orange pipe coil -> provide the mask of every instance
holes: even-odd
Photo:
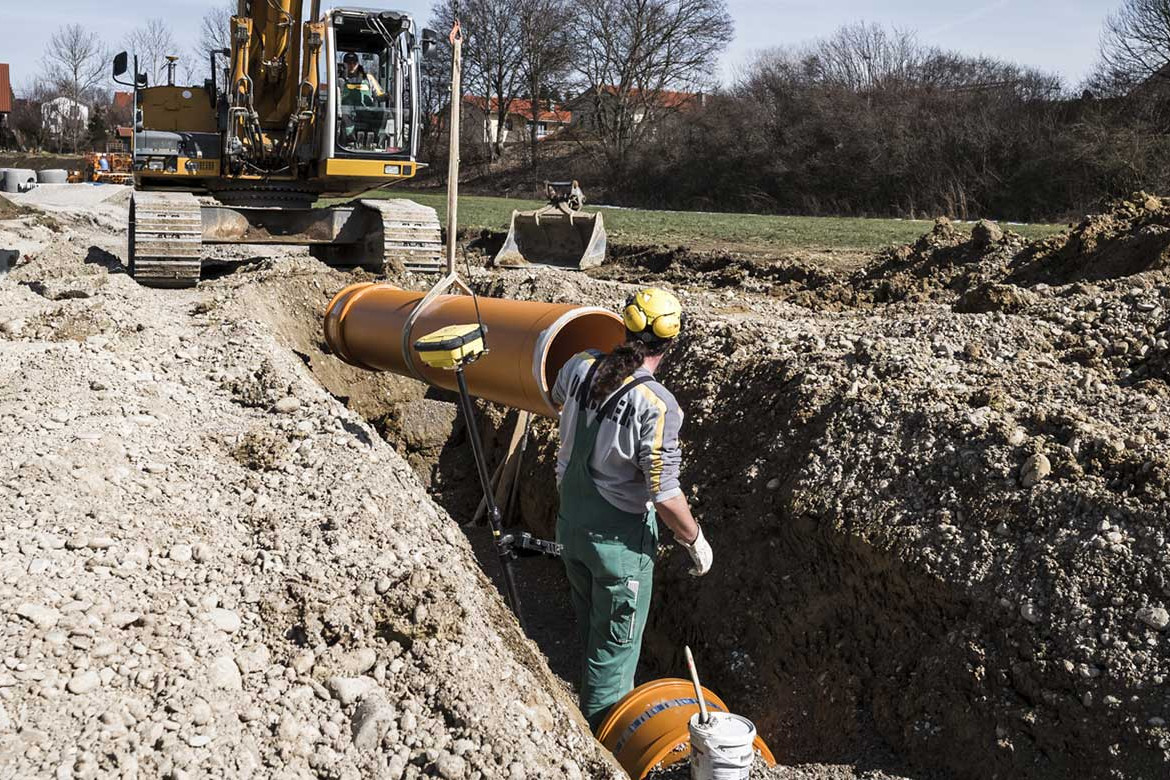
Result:
[[[641,780],[656,766],[670,766],[690,757],[690,741],[689,720],[700,710],[692,681],[675,678],[665,678],[646,683],[636,688],[615,704],[599,728],[596,737],[611,752],[633,780]],[[711,712],[730,712],[724,702],[704,686],[703,695]],[[771,767],[776,764],[775,758],[762,738],[756,736],[753,746]]]
[[[479,297],[479,311],[487,330],[487,353],[464,370],[471,394],[511,407],[551,417],[559,414],[549,395],[558,372],[573,355],[590,348],[608,352],[624,340],[626,330],[619,316],[602,308]],[[455,324],[474,323],[478,317],[472,297],[465,295],[439,295],[409,324],[410,318],[426,293],[401,289],[390,284],[363,282],[346,287],[333,298],[324,315],[324,335],[329,348],[345,362],[368,370],[393,372],[453,391],[457,388],[454,372],[428,367],[420,361],[413,347],[414,341],[440,328]]]

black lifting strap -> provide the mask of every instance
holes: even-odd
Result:
[[[640,376],[618,388],[609,398],[597,413],[598,424],[608,417],[615,409],[623,397],[638,386],[653,381],[653,376]],[[589,392],[599,363],[601,359],[599,358],[591,365],[580,388],[578,397],[579,413],[585,413],[587,409]]]

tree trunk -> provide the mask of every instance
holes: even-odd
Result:
[[[529,136],[530,144],[530,169],[535,184],[539,176],[538,145],[538,119],[540,111],[539,108],[539,89],[538,85],[534,83],[530,92],[531,97],[530,104],[532,119]]]

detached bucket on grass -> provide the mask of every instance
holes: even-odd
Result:
[[[730,713],[712,712],[707,723],[700,723],[701,714],[694,714],[688,723],[691,742],[691,780],[747,780],[755,757],[756,730],[754,724],[744,717]]]

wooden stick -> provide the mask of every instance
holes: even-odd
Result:
[[[497,506],[504,507],[511,493],[511,484],[518,480],[519,458],[515,456],[521,443],[526,441],[526,434],[531,415],[528,411],[520,411],[505,454],[493,472],[492,482]],[[486,498],[482,496],[477,509],[469,525],[477,524],[485,514],[487,505]]]
[[[702,691],[696,667],[690,647],[685,645],[685,655],[688,668],[695,690],[700,709],[700,724],[706,724],[709,720],[710,716],[708,710]]]
[[[450,35],[450,40],[452,47],[452,62],[449,153],[447,199],[447,221],[446,272],[449,277],[455,274],[455,261],[460,151],[460,112],[462,99],[461,88],[462,38],[459,21],[456,20]]]

